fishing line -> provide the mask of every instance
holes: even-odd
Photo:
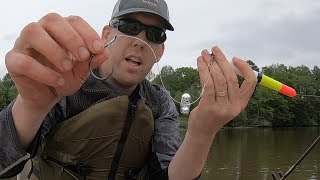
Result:
[[[155,61],[159,74],[160,81],[167,94],[168,94],[173,101],[181,105],[181,113],[182,113],[186,115],[189,113],[190,104],[191,105],[199,101],[202,96],[204,92],[204,88],[205,88],[209,80],[209,72],[206,78],[205,83],[198,98],[195,101],[191,102],[190,103],[188,98],[186,102],[183,96],[180,102],[173,97],[171,95],[164,84],[160,69],[159,64],[158,65],[159,60],[156,55],[152,47],[145,41],[137,37],[123,34],[119,34],[121,35],[115,35],[109,42],[105,44],[105,48],[109,47],[114,44],[116,40],[120,37],[124,37],[131,38],[138,40],[144,43],[151,51],[154,57]],[[96,55],[91,55],[90,59],[89,60],[89,69],[92,76],[99,80],[105,81],[106,80],[111,76],[114,70],[114,65],[113,65],[111,73],[105,77],[100,77],[94,73],[93,69],[92,69],[91,65],[93,58]]]
[[[100,77],[94,73],[94,72],[91,66],[92,61],[95,55],[94,54],[90,56],[89,61],[89,69],[92,76],[99,80],[104,81],[105,81],[113,74],[114,70],[114,66],[113,64],[111,73],[108,76],[104,77]],[[110,40],[109,42],[104,45],[104,48],[106,48],[113,44],[115,41],[117,37],[116,35],[115,37]]]
[[[320,98],[320,96],[316,95],[309,95],[301,94],[297,94],[298,96],[305,97],[313,97]]]

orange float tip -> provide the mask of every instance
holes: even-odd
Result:
[[[289,97],[295,97],[297,95],[296,90],[291,87],[288,86],[284,84],[282,84],[282,86],[279,92]]]

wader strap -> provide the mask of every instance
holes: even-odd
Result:
[[[34,175],[38,178],[40,179],[40,172],[37,168],[33,166],[32,173]]]
[[[132,122],[134,121],[137,107],[136,104],[137,104],[135,100],[133,104],[131,101],[129,101],[127,115],[123,130],[119,141],[117,147],[114,158],[113,158],[110,171],[108,176],[108,180],[114,180],[119,166],[119,162],[127,139]]]
[[[41,157],[46,161],[50,161],[56,164],[61,167],[61,171],[60,173],[66,172],[70,175],[74,177],[75,179],[80,180],[85,180],[87,175],[91,173],[92,169],[92,167],[88,165],[83,164],[79,164],[73,165],[75,164],[64,163],[60,161],[48,156],[43,156],[45,157]]]
[[[31,168],[29,173],[27,177],[29,180],[32,174],[38,178],[39,180],[40,178],[40,171],[35,167],[33,163],[33,159],[31,159]]]

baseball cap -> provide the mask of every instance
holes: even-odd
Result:
[[[164,0],[118,0],[114,7],[112,15],[112,19],[115,18],[128,14],[132,13],[141,12],[145,12],[154,14],[160,16],[164,21],[166,30],[167,29],[173,31],[174,29],[170,22],[168,6]]]

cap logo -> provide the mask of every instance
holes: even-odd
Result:
[[[160,4],[160,0],[143,0],[142,2],[152,6],[158,6]]]

